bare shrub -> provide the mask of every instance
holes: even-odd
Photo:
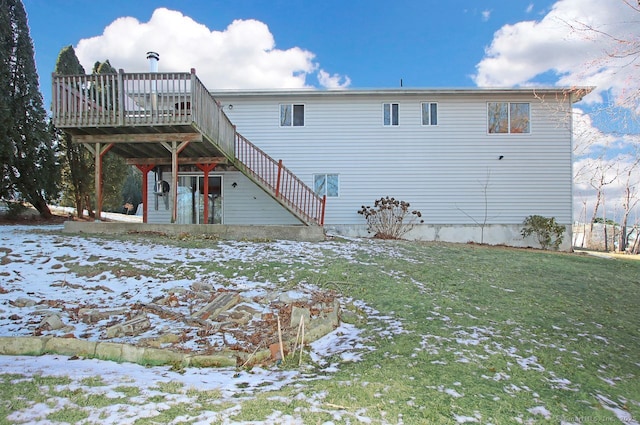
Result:
[[[362,206],[358,213],[364,216],[368,225],[368,231],[374,234],[374,237],[384,239],[399,239],[412,229],[416,224],[424,222],[421,212],[417,210],[410,210],[410,203],[386,196],[379,199],[375,200],[373,207],[369,206]]]

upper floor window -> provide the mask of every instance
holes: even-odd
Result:
[[[399,126],[399,103],[383,103],[383,126]]]
[[[497,133],[510,133],[515,134],[530,133],[530,103],[488,102],[488,133],[492,134]]]
[[[280,126],[304,126],[304,122],[305,108],[303,104],[280,104]]]
[[[314,174],[314,190],[317,195],[322,196],[326,195],[328,197],[338,197],[339,193],[339,174]]]
[[[423,102],[421,105],[422,125],[427,126],[433,126],[438,125],[438,104],[431,102]]]

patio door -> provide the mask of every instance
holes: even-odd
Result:
[[[177,224],[222,224],[222,176],[208,176],[208,199],[205,200],[204,191],[204,178],[202,174],[179,174],[178,178],[177,220]],[[205,202],[209,202],[208,211],[208,217],[204,217],[204,210]]]

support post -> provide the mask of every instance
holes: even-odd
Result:
[[[94,221],[100,221],[101,217],[102,201],[102,184],[101,177],[102,171],[101,166],[102,164],[100,152],[101,146],[101,142],[96,142],[94,149],[94,181],[95,203],[95,210]]]
[[[95,170],[95,194],[96,198],[95,217],[95,221],[101,221],[101,216],[103,201],[103,197],[102,188],[103,190],[102,166],[103,156],[113,147],[114,143],[107,144],[106,146],[102,147],[100,142],[96,142],[94,150]]]
[[[213,170],[216,167],[217,163],[203,164],[199,163],[195,165],[204,172],[204,201],[205,199],[204,208],[204,212],[205,224],[210,224],[208,223],[209,211],[209,185],[208,178],[209,172]]]
[[[136,164],[136,167],[141,171],[142,175],[142,191],[143,213],[143,223],[148,223],[148,173],[156,166],[153,164]]]
[[[173,197],[172,208],[172,217],[171,222],[176,224],[177,220],[177,211],[178,177],[178,157],[177,142],[171,142],[172,150],[171,148],[172,160],[172,193]]]
[[[171,152],[172,164],[172,194],[173,198],[172,207],[172,214],[171,223],[177,223],[177,197],[178,175],[178,157],[179,153],[187,147],[190,142],[184,141],[178,144],[178,141],[173,141],[170,146],[167,142],[162,142],[162,144],[165,148]]]

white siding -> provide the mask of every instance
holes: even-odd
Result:
[[[382,196],[391,196],[410,202],[413,208],[420,209],[427,224],[520,224],[527,215],[536,214],[555,217],[560,223],[571,224],[571,136],[566,114],[570,103],[541,102],[532,95],[519,94],[492,96],[484,93],[459,95],[451,94],[406,94],[347,95],[337,92],[322,95],[303,93],[249,95],[213,94],[224,105],[234,105],[225,111],[239,132],[274,158],[279,159],[299,177],[312,187],[314,173],[337,173],[340,177],[340,197],[327,199],[326,225],[365,223],[356,210]],[[531,102],[531,133],[511,135],[487,134],[487,101],[508,101]],[[278,103],[305,103],[305,126],[280,128]],[[399,103],[399,127],[384,127],[382,123],[382,104],[386,102]],[[421,126],[421,102],[438,102],[438,126]]]
[[[234,225],[296,225],[302,223],[239,172],[213,172],[209,175],[222,176],[223,186],[223,197],[222,201],[223,211],[223,224]],[[158,209],[156,210],[155,180],[155,176],[152,171],[148,176],[148,223],[171,223],[171,214],[172,202],[171,193],[165,197],[158,197]],[[163,172],[163,179],[172,183],[172,172]],[[166,209],[165,199],[169,201]]]
[[[172,202],[170,194],[162,196],[156,196],[155,193],[156,177],[154,172],[149,172],[148,177],[147,196],[148,200],[147,219],[148,223],[171,223],[171,212]],[[170,182],[172,181],[170,173],[165,172],[162,176],[163,180]]]
[[[221,174],[223,175],[223,198],[224,220],[223,224],[234,225],[298,225],[302,223],[247,178],[239,172],[226,172]],[[232,183],[236,183],[235,188]]]

